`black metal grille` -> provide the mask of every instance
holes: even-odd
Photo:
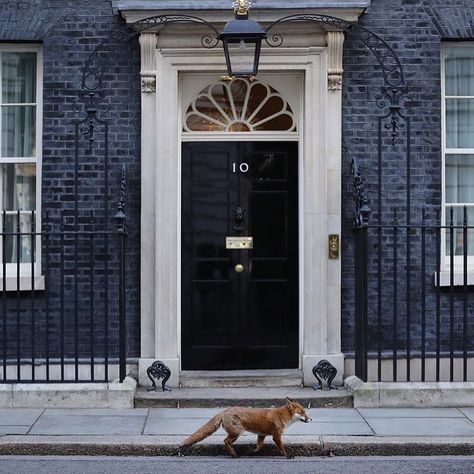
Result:
[[[76,228],[67,228],[67,217],[63,214],[59,222],[44,221],[40,233],[35,228],[35,211],[26,215],[32,223],[27,231],[21,228],[19,211],[15,229],[10,232],[6,225],[7,214],[3,211],[0,238],[2,254],[0,294],[0,323],[1,359],[0,380],[5,383],[22,382],[107,382],[111,377],[125,379],[125,245],[124,216],[117,214],[117,229],[105,230],[102,225],[96,225],[92,211],[88,220]]]
[[[474,378],[470,365],[474,363],[470,358],[474,357],[474,288],[469,280],[469,267],[472,251],[469,247],[469,238],[474,231],[474,223],[468,223],[467,207],[463,207],[463,221],[460,225],[453,220],[454,208],[448,209],[447,224],[442,226],[438,218],[430,222],[423,210],[421,223],[401,223],[395,213],[392,223],[385,225],[365,225],[355,229],[356,247],[355,261],[356,265],[356,374],[364,380],[388,381],[468,381]]]

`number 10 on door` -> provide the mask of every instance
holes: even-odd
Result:
[[[234,162],[233,164],[232,162],[232,172],[235,173],[238,171],[239,171],[242,173],[247,173],[249,169],[249,165],[246,163],[245,162],[238,164]]]

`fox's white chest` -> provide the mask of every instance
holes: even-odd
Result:
[[[286,423],[285,428],[286,428],[290,426],[297,421],[298,421],[298,418],[293,417]]]

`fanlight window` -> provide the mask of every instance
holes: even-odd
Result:
[[[184,119],[183,132],[242,132],[265,131],[279,131],[296,132],[296,125],[294,115],[290,106],[274,88],[259,81],[251,82],[247,79],[238,79],[231,81],[219,81],[208,86],[200,92],[187,109]]]

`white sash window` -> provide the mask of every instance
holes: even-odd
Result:
[[[464,206],[468,207],[467,212],[468,225],[474,226],[474,43],[448,43],[443,46],[443,118],[444,193],[444,203],[443,210],[445,224],[449,226],[451,219],[451,208],[453,208],[453,220],[454,226],[463,226]],[[462,265],[464,240],[463,235],[463,229],[454,229],[454,247],[455,265]],[[470,265],[474,264],[474,229],[468,231],[467,245]],[[444,235],[442,252],[448,265],[451,246],[449,228]]]
[[[7,234],[16,233],[19,228],[21,235],[32,232],[33,210],[35,218],[35,231],[39,233],[40,197],[41,135],[41,100],[42,96],[41,73],[41,48],[36,45],[17,45],[1,44],[0,49],[0,176],[0,229],[5,230]],[[15,235],[7,235],[4,242],[0,242],[1,263],[7,263],[7,276],[16,276],[19,264],[22,276],[30,274],[33,254],[31,235],[23,235],[19,238]],[[37,236],[35,248],[35,274],[40,275],[40,238]],[[0,279],[4,270],[0,269]]]

